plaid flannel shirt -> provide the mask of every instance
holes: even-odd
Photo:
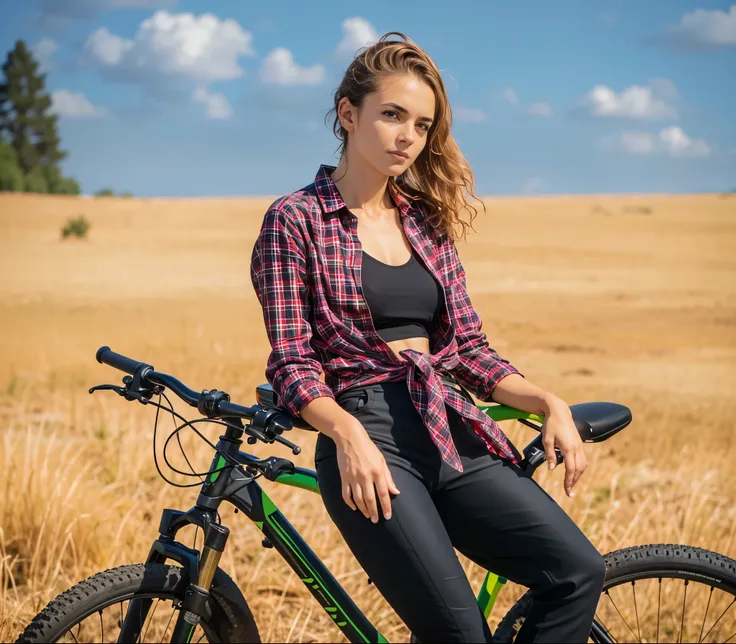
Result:
[[[419,203],[406,199],[388,184],[406,236],[419,259],[444,288],[444,304],[431,330],[429,354],[403,349],[398,357],[377,333],[361,287],[362,246],[357,236],[357,217],[348,210],[331,176],[334,166],[321,165],[313,184],[277,199],[266,212],[251,255],[251,280],[262,308],[267,335],[272,346],[264,374],[278,396],[278,405],[298,417],[303,407],[317,396],[333,397],[350,387],[388,381],[406,380],[413,401],[441,455],[450,466],[462,472],[462,466],[449,429],[445,406],[449,404],[484,441],[491,452],[517,463],[521,456],[497,424],[461,393],[439,378],[448,374],[480,400],[488,402],[497,383],[507,375],[520,372],[490,348],[467,292],[465,273],[452,238],[424,222],[426,215]]]

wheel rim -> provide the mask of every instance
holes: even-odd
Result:
[[[736,589],[721,580],[699,573],[680,570],[663,570],[656,573],[649,572],[633,573],[621,576],[606,583],[595,614],[595,621],[603,630],[600,637],[594,637],[598,641],[673,642],[734,642],[736,638]]]
[[[590,641],[597,642],[736,642],[736,588],[721,580],[699,573],[680,570],[661,570],[626,574],[606,582],[596,610]],[[514,640],[525,621],[525,616],[519,616],[512,625],[512,636]],[[526,613],[532,597],[527,594]]]
[[[131,599],[149,599],[153,600],[147,615],[138,641],[153,642],[165,642],[171,639],[178,614],[178,606],[181,600],[173,594],[157,592],[159,593],[131,593],[111,600],[102,605],[88,611],[57,638],[55,642],[81,644],[85,642],[116,642]],[[200,623],[194,631],[191,640],[193,644],[217,641],[206,623]]]

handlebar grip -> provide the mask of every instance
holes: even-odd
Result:
[[[106,364],[114,368],[132,375],[136,372],[139,367],[146,366],[153,369],[152,366],[113,352],[107,345],[99,348],[96,354],[96,358],[98,362]]]

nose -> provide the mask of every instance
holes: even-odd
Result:
[[[414,142],[415,136],[414,126],[413,122],[407,120],[403,125],[399,133],[399,140],[403,143],[410,145]]]

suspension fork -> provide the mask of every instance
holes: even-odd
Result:
[[[204,583],[202,572],[214,576],[224,544],[227,539],[227,528],[216,523],[214,513],[204,509],[195,507],[187,512],[169,509],[163,510],[159,530],[160,536],[152,545],[146,560],[146,564],[163,564],[170,559],[175,561],[186,571],[189,581],[188,592],[192,585],[199,586]],[[118,643],[137,641],[140,636],[153,600],[140,598],[131,600],[119,634]],[[214,526],[214,533],[206,544],[218,554],[209,554],[205,562],[204,553],[200,560],[199,552],[174,540],[177,533],[183,526],[194,524],[203,529],[206,535],[213,531],[209,526]],[[209,614],[206,608],[200,616],[207,618]],[[217,533],[225,532],[224,537]]]

